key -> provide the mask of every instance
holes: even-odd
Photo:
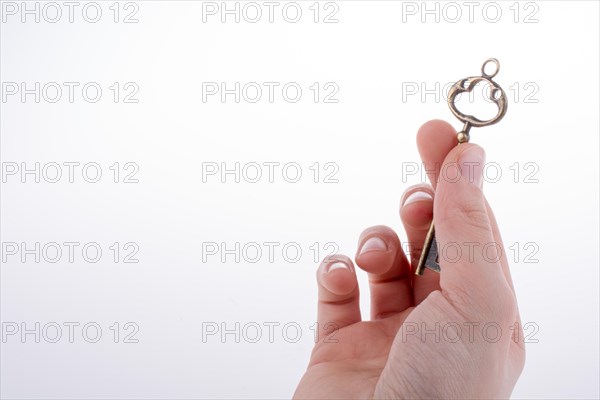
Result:
[[[448,95],[448,105],[453,114],[464,124],[462,130],[457,133],[458,145],[469,142],[470,138],[470,129],[473,127],[481,127],[491,125],[500,121],[506,113],[507,109],[507,98],[504,91],[493,79],[499,71],[500,67],[499,61],[493,57],[484,62],[481,68],[481,76],[477,76],[465,78],[458,81],[450,88]],[[459,94],[471,92],[480,81],[489,84],[488,98],[498,107],[497,115],[488,120],[481,120],[471,115],[465,115],[457,109],[455,102]],[[437,242],[435,236],[435,230],[434,223],[432,222],[426,237],[418,264],[415,270],[415,275],[423,275],[425,268],[439,273],[441,270],[439,263],[439,256]],[[490,74],[486,73],[486,68],[489,64],[494,64],[494,69]]]

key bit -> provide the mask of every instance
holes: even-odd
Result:
[[[432,223],[427,234],[424,246],[422,250],[418,265],[416,271],[415,269],[415,274],[422,275],[425,267],[439,273],[440,271],[437,242],[435,238],[435,231],[434,224]]]

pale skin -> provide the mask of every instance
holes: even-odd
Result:
[[[437,398],[476,399],[509,398],[524,365],[525,352],[518,308],[506,255],[495,218],[481,190],[481,166],[485,161],[482,148],[473,144],[457,145],[456,132],[447,122],[435,120],[422,125],[417,135],[417,145],[431,183],[411,187],[403,196],[399,212],[411,247],[411,254],[406,255],[395,232],[386,226],[376,226],[366,229],[360,236],[355,263],[368,274],[371,301],[370,320],[363,320],[359,306],[359,292],[355,268],[351,259],[342,254],[325,259],[317,269],[319,338],[312,352],[308,367],[297,388],[294,397],[327,399],[340,398]],[[414,271],[432,216],[435,221],[437,239],[440,247],[447,245],[448,254],[440,256],[441,274],[426,270],[424,276],[415,276]]]

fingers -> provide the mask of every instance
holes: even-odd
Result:
[[[352,262],[348,257],[341,255],[333,255],[325,259],[321,264],[317,270],[318,296],[318,315],[317,319],[319,332],[318,336],[319,340],[336,330],[352,324],[361,321],[361,317],[359,305],[359,292],[357,280],[354,268]]]
[[[440,120],[432,120],[421,126],[417,135],[417,144],[424,168],[433,187],[436,188],[442,165],[447,155],[458,143],[456,136],[456,130],[447,122]],[[409,236],[409,241],[417,246],[411,253],[412,264],[414,269],[418,262],[425,237],[431,221],[431,215],[424,228],[417,216],[413,216],[415,212],[419,212],[419,206],[403,204],[407,207],[401,209],[401,218],[408,234],[412,231],[414,239]],[[440,289],[440,275],[426,268],[423,275],[414,278],[413,287],[415,305],[419,304],[432,292]],[[411,225],[415,223],[420,224],[416,229]]]
[[[466,312],[474,312],[497,315],[503,315],[514,310],[514,297],[504,276],[500,262],[501,249],[495,240],[491,221],[487,211],[487,205],[481,189],[483,182],[483,166],[486,158],[482,148],[473,144],[463,144],[451,150],[443,163],[448,172],[438,182],[434,207],[434,216],[441,270],[440,283],[442,290],[456,306]]]
[[[443,162],[449,152],[457,147],[456,130],[448,123],[441,120],[433,120],[424,124],[419,130],[417,136],[417,145],[422,159],[423,165],[434,188],[437,186],[438,180],[446,178],[450,180],[455,179],[449,176],[452,172],[452,168],[448,167],[442,169]],[[494,240],[504,249],[497,224],[489,204],[486,203],[486,207],[492,228]],[[508,263],[506,257],[502,257],[501,262],[502,269],[506,280],[509,286],[513,287]],[[414,290],[416,294],[424,291],[420,289],[421,285],[429,285],[424,282],[427,278],[415,280]],[[426,270],[424,277],[432,271]]]
[[[406,190],[402,197],[400,210],[400,214],[408,239],[412,270],[413,272],[418,263],[422,248],[433,217],[433,198],[434,194],[431,185],[425,184],[420,184],[411,187]],[[420,304],[432,291],[440,289],[439,282],[439,274],[430,270],[426,269],[423,274],[413,283],[413,296],[415,305]]]
[[[417,145],[427,176],[435,189],[440,176],[446,171],[441,168],[447,155],[458,143],[456,136],[457,132],[449,123],[441,120],[433,120],[422,125],[417,134]]]
[[[412,305],[412,297],[410,265],[402,249],[397,234],[391,229],[384,226],[375,226],[364,230],[360,237],[356,259],[357,265],[368,273],[371,298],[371,319],[380,319],[403,311]]]

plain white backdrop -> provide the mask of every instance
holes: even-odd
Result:
[[[313,340],[316,303],[314,273],[319,260],[334,250],[354,257],[359,233],[370,225],[389,224],[405,239],[398,215],[399,197],[408,186],[424,181],[415,142],[416,129],[428,119],[442,118],[461,128],[444,101],[444,87],[458,79],[479,74],[483,60],[498,57],[502,67],[496,79],[509,96],[508,114],[498,125],[472,130],[472,141],[485,147],[489,164],[484,190],[496,213],[511,262],[523,323],[528,323],[527,364],[513,394],[513,398],[599,398],[598,154],[599,150],[599,5],[596,1],[450,2],[353,1],[278,3],[164,1],[47,3],[3,1],[0,48],[2,185],[1,190],[1,396],[9,398],[290,398],[307,364]],[[364,312],[369,306],[365,275],[359,274]],[[222,9],[239,10],[239,22]]]

